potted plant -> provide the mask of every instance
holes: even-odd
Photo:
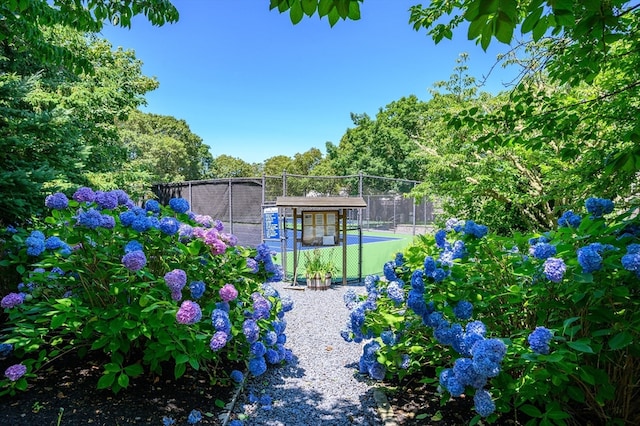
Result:
[[[305,262],[305,274],[307,282],[307,288],[315,290],[324,290],[330,287],[333,274],[336,272],[336,268],[333,262],[333,257],[331,252],[323,256],[322,250],[316,249],[304,252]]]

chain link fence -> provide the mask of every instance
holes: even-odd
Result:
[[[343,197],[360,196],[367,202],[367,208],[359,210],[348,210],[347,221],[347,269],[343,270],[341,261],[334,262],[337,269],[334,282],[342,281],[342,277],[346,276],[348,281],[361,281],[364,275],[381,272],[384,261],[392,259],[394,251],[400,251],[415,235],[429,232],[434,219],[434,204],[425,199],[417,200],[405,195],[420,182],[360,174],[348,176],[303,176],[284,173],[280,176],[264,176],[260,178],[228,178],[155,185],[153,190],[161,203],[166,204],[172,197],[182,197],[189,201],[193,212],[220,220],[225,225],[225,231],[236,235],[239,245],[254,246],[266,242],[278,253],[287,281],[304,281],[305,257],[304,252],[313,248],[302,246],[300,235],[294,239],[291,209],[275,209],[276,197],[316,197],[339,196]],[[341,247],[322,248],[324,256],[336,258],[342,255]],[[297,271],[293,271],[293,244],[298,244]]]

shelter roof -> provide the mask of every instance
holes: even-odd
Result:
[[[276,198],[276,207],[295,208],[322,208],[345,209],[355,209],[366,208],[367,204],[363,197],[281,197]]]

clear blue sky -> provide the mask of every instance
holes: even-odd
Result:
[[[133,50],[144,64],[142,73],[158,78],[161,87],[147,95],[148,104],[144,111],[184,119],[195,133],[209,146],[214,157],[225,154],[253,163],[277,155],[290,155],[316,147],[325,153],[325,142],[330,141],[337,145],[348,127],[353,127],[349,113],[366,113],[372,116],[392,101],[413,94],[424,101],[429,99],[429,90],[436,81],[448,80],[459,54],[465,52],[470,55],[469,70],[478,79],[488,73],[498,53],[507,49],[494,42],[487,53],[466,38],[466,29],[455,36],[453,41],[444,40],[436,46],[425,30],[416,33],[408,23],[410,6],[420,2],[416,0],[365,0],[361,7],[361,19],[357,21],[339,21],[332,29],[325,18],[306,18],[294,27],[287,14],[269,10],[269,0],[175,0],[181,18],[178,23],[153,28],[146,20],[135,18],[131,30],[106,26],[102,34],[115,46]],[[503,69],[482,89],[496,94],[510,78]]]

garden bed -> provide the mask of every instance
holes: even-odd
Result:
[[[0,397],[0,424],[16,426],[48,425],[122,425],[126,424],[161,425],[164,416],[176,419],[176,424],[186,424],[189,413],[194,409],[202,412],[202,419],[199,425],[220,425],[218,418],[223,412],[222,407],[232,398],[233,386],[210,386],[207,373],[189,371],[177,381],[172,377],[173,369],[169,368],[164,376],[145,375],[132,380],[129,387],[115,394],[109,390],[99,390],[95,387],[102,373],[102,364],[109,361],[100,358],[96,355],[80,360],[74,355],[57,360],[38,372],[38,377],[31,380],[29,389],[14,396]]]

